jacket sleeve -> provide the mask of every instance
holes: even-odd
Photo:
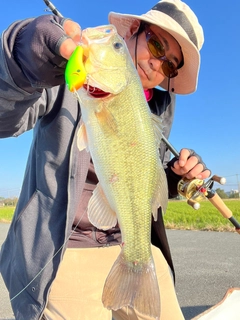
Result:
[[[47,103],[57,91],[57,86],[64,83],[64,69],[66,61],[58,55],[59,44],[65,39],[64,32],[61,26],[60,18],[49,15],[45,15],[34,19],[28,19],[14,22],[8,29],[3,32],[0,41],[0,138],[17,136],[24,132],[33,128],[38,118],[48,112],[51,105]],[[55,86],[54,90],[50,89]]]

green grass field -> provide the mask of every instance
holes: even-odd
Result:
[[[6,207],[0,207],[0,221],[5,222],[10,222],[12,219],[13,214],[15,209],[15,207],[8,206]]]
[[[226,231],[233,231],[236,229],[229,220],[223,217],[219,211],[207,200],[200,202],[200,208],[197,210],[195,210],[184,201],[171,201],[169,202],[166,214],[164,215],[164,219],[166,228],[173,229],[197,230]],[[226,205],[232,212],[236,220],[240,222],[240,200],[239,199],[235,200],[223,200]]]
[[[171,229],[199,230],[226,231],[234,231],[235,229],[229,220],[223,217],[213,205],[208,201],[204,201],[200,202],[200,208],[197,210],[195,210],[186,203],[186,201],[169,201],[169,202],[166,214],[164,215],[164,219],[166,228]],[[240,198],[235,200],[224,200],[225,203],[232,212],[235,218],[240,222]],[[6,222],[10,222],[12,218],[14,210],[14,207],[2,207],[0,210],[0,221]]]

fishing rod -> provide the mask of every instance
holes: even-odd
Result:
[[[232,211],[230,210],[216,192],[212,189],[214,182],[218,182],[222,185],[225,184],[226,180],[224,177],[220,177],[214,174],[211,178],[206,181],[194,178],[195,179],[188,179],[184,178],[179,181],[177,188],[179,193],[187,199],[187,203],[191,206],[196,210],[200,208],[199,201],[203,200],[208,199],[222,215],[223,217],[227,219],[232,223],[235,228],[236,232],[240,233],[240,224],[233,215]],[[179,158],[179,153],[169,141],[163,136],[162,139],[165,144],[175,157]]]
[[[62,17],[64,16],[59,12],[59,11],[53,4],[53,3],[48,0],[43,0],[52,13],[57,16]]]

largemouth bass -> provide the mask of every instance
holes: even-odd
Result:
[[[83,31],[84,54],[85,58],[84,66],[87,76],[84,86],[76,92],[81,105],[83,123],[78,134],[78,146],[80,150],[87,148],[90,152],[99,182],[88,205],[88,216],[91,223],[100,229],[106,230],[119,224],[122,236],[121,252],[114,264],[106,280],[103,290],[102,300],[105,307],[109,309],[116,310],[127,306],[135,309],[142,313],[158,319],[160,315],[160,297],[157,279],[151,249],[151,222],[152,216],[157,220],[157,209],[161,206],[164,212],[166,210],[168,195],[166,178],[159,156],[158,150],[161,138],[161,125],[160,120],[152,115],[147,104],[139,77],[124,41],[118,34],[114,26],[110,25],[96,28],[89,28]]]

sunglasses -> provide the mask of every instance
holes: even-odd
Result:
[[[157,59],[162,61],[162,63],[161,68],[166,77],[171,78],[175,78],[178,74],[177,67],[166,57],[164,47],[162,43],[158,38],[154,32],[148,28],[146,30],[145,28],[146,39],[149,50],[153,56]]]

